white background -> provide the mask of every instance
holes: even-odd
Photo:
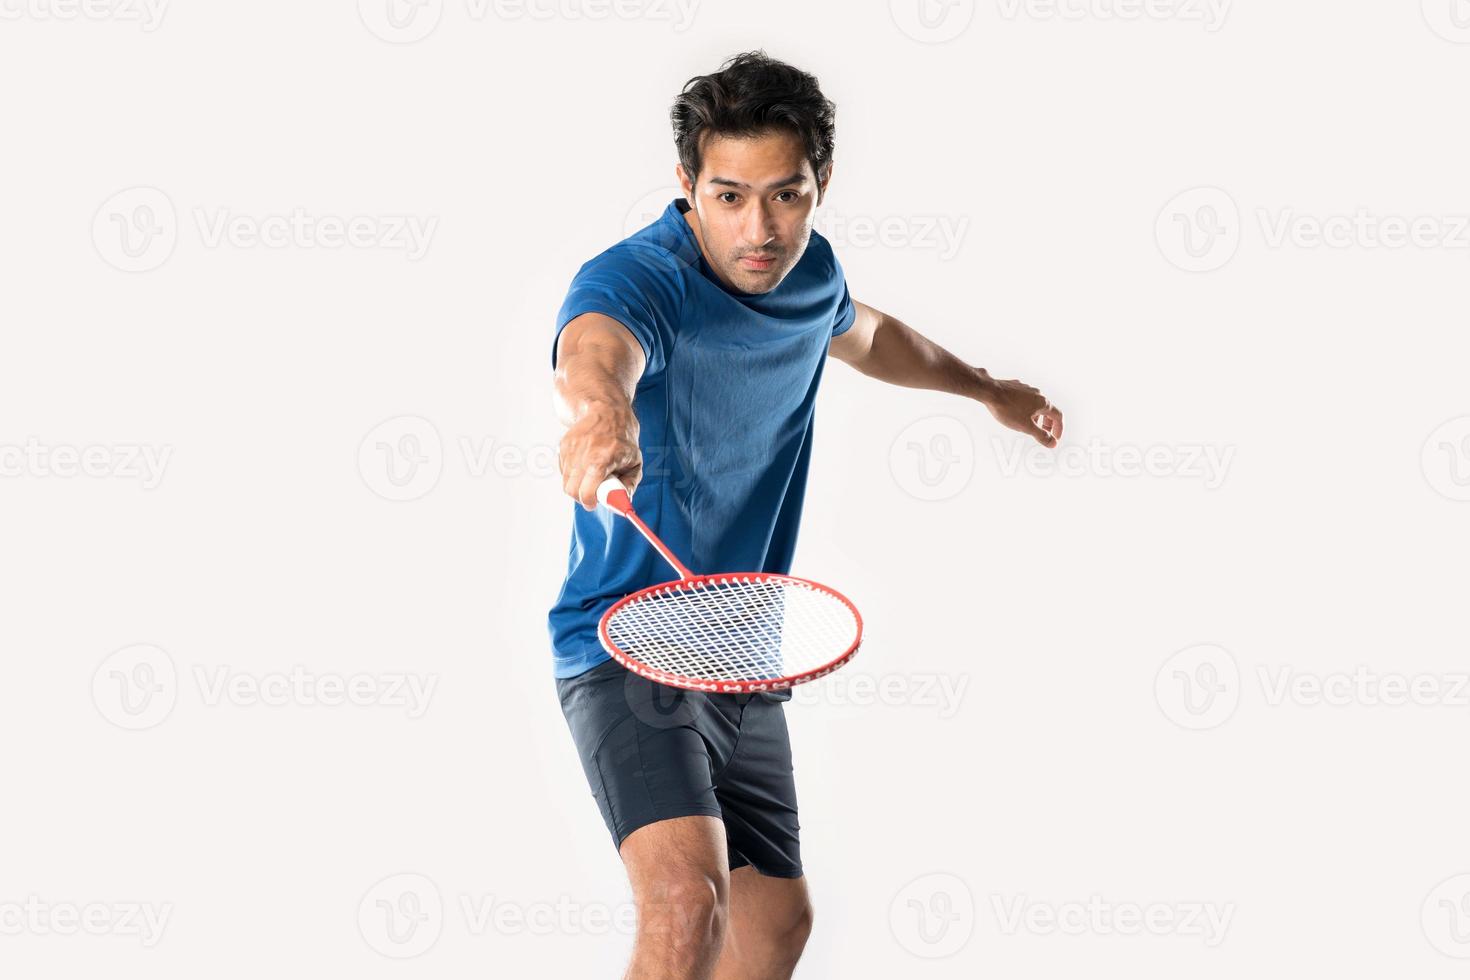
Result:
[[[627,889],[554,699],[544,618],[563,572],[571,509],[553,476],[549,346],[556,308],[578,265],[651,217],[674,193],[667,105],[685,80],[755,46],[815,73],[839,108],[835,175],[822,214],[855,295],[997,373],[1037,383],[1067,414],[1056,470],[971,403],[876,385],[834,362],[826,377],[797,572],[841,586],[864,610],[871,636],[852,666],[788,704],[816,925],[800,977],[1463,976],[1470,940],[1465,616],[1470,474],[1464,94],[1470,77],[1470,9],[1462,0],[1386,3],[942,2],[768,3],[489,6],[433,0],[388,22],[386,1],[234,4],[3,0],[4,182],[0,192],[0,570],[5,680],[0,686],[0,972],[12,976],[617,976],[627,949]],[[1155,915],[1158,935],[1072,912],[1088,904]],[[267,246],[249,235],[295,213],[323,227]],[[362,684],[358,704],[320,704],[320,683]],[[131,924],[129,902],[168,916],[160,936]],[[407,218],[431,231],[414,251],[392,229]],[[332,225],[357,217],[361,240],[334,244]],[[431,687],[417,704],[394,685],[408,674]],[[66,925],[68,912],[96,917],[98,936]],[[1193,906],[1229,917],[1213,934]]]

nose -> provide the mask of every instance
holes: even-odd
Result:
[[[755,199],[744,216],[743,237],[752,248],[761,248],[775,237],[775,227],[774,214],[765,200]]]

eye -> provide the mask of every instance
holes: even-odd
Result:
[[[794,203],[800,198],[798,192],[788,190],[781,192],[777,195],[779,199],[784,199],[782,203]]]
[[[729,204],[733,204],[734,200],[726,200],[726,198],[736,198],[739,196],[732,192],[724,192],[718,196],[723,203]]]

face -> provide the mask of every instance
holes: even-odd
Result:
[[[691,184],[681,165],[677,173],[692,211],[687,216],[708,263],[725,284],[745,293],[765,293],[775,288],[798,262],[807,247],[820,193],[825,190],[826,181],[819,186],[799,136],[778,130],[750,138],[707,136],[702,144],[701,169],[696,185]]]

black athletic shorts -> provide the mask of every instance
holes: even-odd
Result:
[[[730,869],[750,864],[761,874],[792,879],[802,875],[793,766],[783,702],[790,699],[790,693],[745,695],[707,694],[676,689],[641,678],[610,659],[575,677],[556,679],[559,698],[592,791],[616,847],[641,826],[664,819],[701,814],[722,818],[725,827]]]

